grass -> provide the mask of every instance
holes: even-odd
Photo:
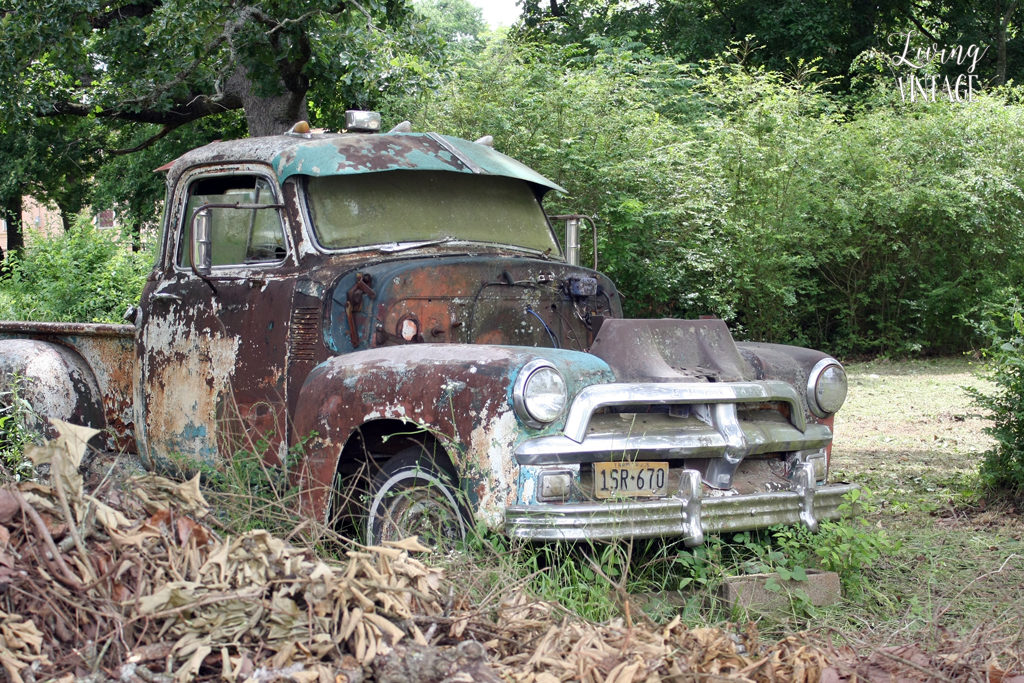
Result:
[[[939,641],[986,642],[1024,654],[1024,635],[1020,615],[1024,601],[1024,522],[1019,511],[991,504],[979,497],[976,470],[992,440],[984,433],[986,422],[963,387],[988,388],[978,365],[964,358],[900,362],[876,361],[849,365],[850,397],[836,421],[832,479],[854,481],[870,490],[875,503],[858,522],[812,534],[797,528],[710,540],[696,550],[661,540],[614,545],[529,545],[484,532],[472,533],[466,553],[431,559],[446,565],[453,605],[488,612],[518,590],[559,604],[564,611],[600,622],[622,615],[635,623],[664,623],[679,613],[692,626],[756,620],[762,635],[779,638],[809,630],[835,642],[871,649],[911,642],[937,649]],[[726,575],[779,570],[795,574],[823,565],[818,551],[835,553],[846,593],[841,604],[817,609],[796,599],[788,611],[759,615],[730,612],[716,592]],[[241,462],[230,472],[236,479],[209,493],[227,526],[267,526],[298,542],[335,555],[339,546],[325,541],[331,531],[296,518],[291,492],[279,489],[268,495],[263,483],[276,484],[266,471],[248,471]]]
[[[829,625],[851,638],[876,644],[914,639],[926,642],[946,637],[984,633],[1024,650],[1019,618],[1024,602],[1024,522],[1018,509],[990,505],[978,495],[977,471],[983,454],[993,443],[983,430],[988,425],[963,388],[989,389],[978,364],[964,358],[899,362],[877,361],[850,365],[850,398],[837,418],[833,462],[833,475],[863,484],[874,492],[880,506],[867,517],[870,523],[885,530],[898,547],[868,572],[871,599],[861,604],[846,604],[829,615]]]

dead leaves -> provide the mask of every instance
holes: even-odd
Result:
[[[953,659],[922,659],[917,652],[895,650],[839,670],[842,655],[794,636],[777,643],[760,643],[755,628],[740,634],[714,628],[686,628],[678,618],[664,626],[637,626],[621,619],[597,625],[568,615],[559,607],[514,593],[486,611],[450,594],[440,570],[426,566],[410,553],[426,551],[414,538],[382,547],[351,549],[341,561],[328,563],[261,530],[223,539],[202,522],[208,511],[197,478],[182,484],[147,475],[103,502],[85,492],[75,464],[89,433],[74,431],[34,454],[50,463],[54,488],[27,483],[0,490],[0,587],[7,612],[0,612],[0,665],[11,682],[22,683],[27,666],[40,669],[35,676],[67,681],[96,670],[121,681],[282,680],[331,683],[362,681],[371,669],[379,680],[505,680],[520,683],[651,683],[662,680],[712,680],[800,682],[852,680],[853,672],[923,675],[927,671],[982,671],[991,683],[1020,683],[1020,662],[983,664]]]
[[[760,656],[755,633],[739,638],[720,628],[686,628],[678,617],[664,627],[630,627],[621,618],[605,624],[595,624],[572,618],[555,619],[554,607],[543,603],[530,603],[521,597],[503,606],[499,620],[505,627],[501,630],[502,639],[486,643],[501,652],[497,658],[503,676],[518,683],[553,683],[572,680],[587,683],[641,683],[669,680],[727,679],[737,681],[817,682],[828,660],[825,652],[794,637],[769,648]],[[530,647],[518,651],[509,643],[533,643]]]
[[[330,565],[262,530],[222,539],[200,521],[208,512],[197,479],[182,484],[147,475],[119,495],[125,507],[144,512],[137,520],[86,493],[77,467],[91,432],[59,424],[61,437],[31,452],[33,459],[50,464],[53,488],[29,484],[0,491],[0,582],[10,584],[9,601],[22,617],[4,615],[0,627],[0,659],[11,680],[20,681],[18,672],[32,662],[51,663],[58,652],[64,661],[85,641],[96,645],[55,675],[86,672],[98,666],[112,674],[129,665],[133,676],[173,672],[175,682],[215,674],[232,681],[261,664],[288,670],[293,679],[334,680],[329,664],[350,654],[363,666],[404,639],[427,642],[412,619],[413,614],[439,615],[440,570],[428,568],[408,554],[423,549],[414,539],[387,547],[352,550],[342,565]],[[15,562],[29,571],[12,571]]]
[[[0,610],[0,662],[12,683],[24,683],[20,673],[23,669],[35,662],[48,665],[49,661],[41,652],[43,634],[32,621],[15,616],[11,616]]]

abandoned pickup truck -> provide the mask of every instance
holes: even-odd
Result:
[[[546,193],[563,189],[522,164],[493,150],[487,138],[476,142],[399,127],[385,135],[372,113],[353,112],[345,134],[312,133],[302,123],[281,136],[213,143],[188,153],[169,166],[160,255],[127,325],[0,322],[0,370],[18,377],[39,412],[105,430],[107,447],[137,451],[148,467],[193,462],[216,468],[240,449],[259,452],[269,465],[286,469],[308,514],[322,520],[343,519],[371,543],[415,532],[442,541],[464,535],[469,525],[482,524],[523,539],[566,541],[670,536],[700,545],[705,535],[835,518],[850,484],[827,484],[834,415],[846,398],[843,366],[825,353],[780,345],[734,342],[722,320],[624,320],[619,293],[608,277],[578,264],[578,224],[564,251],[540,202]]]

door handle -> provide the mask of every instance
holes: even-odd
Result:
[[[161,301],[174,302],[181,302],[182,300],[181,296],[175,294],[164,292],[157,292],[152,295],[152,299]]]

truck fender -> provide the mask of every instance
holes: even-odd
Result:
[[[50,436],[54,434],[45,422],[45,418],[54,418],[103,430],[106,425],[100,391],[94,374],[86,361],[75,351],[59,344],[29,339],[0,339],[0,386],[3,392],[0,403],[7,403],[12,383],[17,383],[17,393],[32,406],[34,411],[43,421],[38,426]]]
[[[776,379],[785,381],[798,388],[807,388],[811,373],[822,364],[830,361],[839,364],[830,355],[820,351],[799,347],[769,343],[741,342],[736,345],[745,360],[753,371],[753,380]],[[808,421],[826,425],[830,430],[834,430],[834,415],[821,416],[814,414],[808,404],[808,396],[806,391],[798,391]],[[826,458],[831,461],[832,443],[826,447]]]
[[[559,367],[565,377],[570,397],[580,386],[612,378],[609,366],[592,355],[574,351],[541,348],[460,344],[413,344],[372,349],[334,357],[316,367],[305,381],[294,413],[295,437],[306,439],[303,458],[298,464],[298,479],[311,513],[322,519],[327,516],[328,498],[343,449],[361,427],[385,421],[401,426],[405,435],[422,429],[425,437],[440,444],[450,460],[462,488],[480,514],[496,514],[514,499],[519,471],[512,452],[519,439],[545,430],[531,430],[516,417],[511,400],[512,388],[520,370],[531,361],[543,357]],[[558,429],[558,423],[553,423],[545,429]]]

